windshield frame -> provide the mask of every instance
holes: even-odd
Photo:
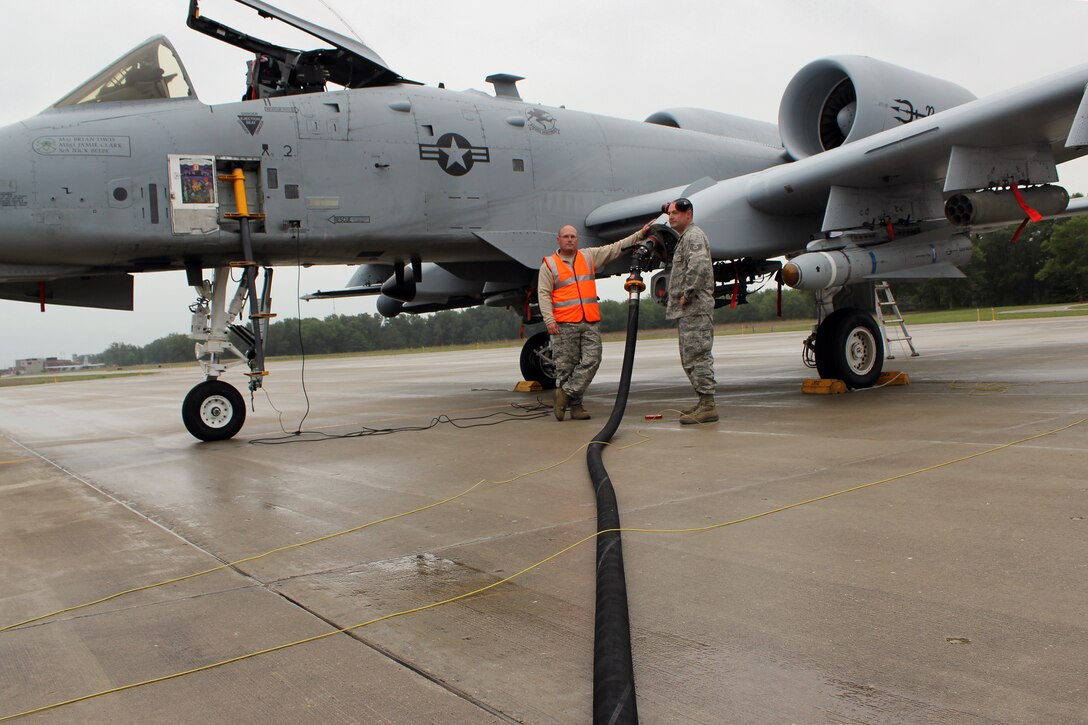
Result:
[[[173,101],[196,99],[196,92],[186,69],[175,48],[164,35],[155,35],[127,52],[56,102],[50,107],[56,109],[119,103]],[[167,56],[166,63],[162,62],[164,50]],[[144,77],[134,81],[137,76]]]

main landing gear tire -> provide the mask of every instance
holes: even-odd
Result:
[[[884,356],[883,341],[879,327],[873,317],[866,311],[856,308],[844,308],[835,311],[821,323],[816,333],[815,350],[817,369],[821,378],[842,380],[848,388],[868,388],[875,384],[882,370]]]
[[[534,334],[524,343],[520,356],[520,366],[522,375],[525,380],[539,382],[544,389],[555,389],[555,370],[552,353],[550,337],[546,331]]]
[[[245,404],[241,394],[232,386],[218,380],[208,380],[194,387],[185,397],[182,407],[182,417],[186,428],[196,438],[203,441],[226,440],[236,435],[244,423],[246,415]]]

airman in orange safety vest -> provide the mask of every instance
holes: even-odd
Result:
[[[597,272],[601,267],[630,251],[644,238],[649,228],[649,223],[638,232],[613,244],[579,250],[578,231],[569,224],[561,228],[557,237],[558,248],[555,254],[543,259],[538,278],[538,295],[540,310],[551,338],[552,356],[556,371],[555,417],[561,421],[569,407],[572,419],[584,420],[591,417],[582,405],[582,398],[600,365],[602,345],[599,329],[600,314],[595,280]]]

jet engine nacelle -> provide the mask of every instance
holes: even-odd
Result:
[[[480,299],[484,284],[480,281],[465,280],[452,274],[434,263],[423,263],[420,267],[420,279],[416,280],[413,268],[408,266],[404,271],[404,284],[398,284],[395,276],[389,277],[383,284],[381,289],[382,295],[406,303],[418,304],[431,303],[445,303],[451,298],[469,298]]]
[[[402,312],[415,314],[467,307],[479,304],[483,301],[484,282],[461,279],[434,263],[423,263],[420,267],[420,280],[416,280],[414,270],[408,266],[404,271],[404,284],[398,284],[395,275],[388,278],[382,285],[382,293],[376,303],[377,311],[385,317],[391,318]]]
[[[780,136],[774,124],[740,117],[712,110],[699,108],[671,108],[656,112],[644,120],[646,123],[696,131],[729,138],[754,142],[769,146],[779,146]]]
[[[368,263],[359,266],[352,275],[347,285],[348,288],[359,287],[370,287],[384,283],[390,276],[394,274],[395,269],[393,265],[385,264],[380,264]]]
[[[478,300],[467,298],[454,299],[443,302],[419,303],[405,303],[399,300],[383,296],[378,298],[376,305],[378,311],[383,317],[392,318],[403,312],[409,314],[419,314],[465,308],[475,306],[479,304]]]
[[[795,289],[814,291],[838,287],[871,279],[947,277],[952,268],[969,261],[974,250],[969,236],[958,234],[940,242],[878,248],[847,247],[841,250],[804,253],[792,259],[782,267],[782,280],[788,286]],[[934,269],[935,265],[943,265],[939,270]]]
[[[377,312],[386,318],[393,318],[402,312],[405,304],[404,302],[389,297],[381,296],[376,301],[376,306]]]
[[[964,226],[1014,223],[1024,219],[1027,215],[1012,189],[961,193],[952,196],[945,202],[945,216],[954,226]],[[1069,194],[1063,187],[1046,185],[1019,190],[1024,203],[1044,216],[1059,214],[1067,208],[1069,201]]]
[[[783,145],[794,160],[811,156],[975,99],[974,95],[958,85],[868,57],[854,56],[834,56],[815,61],[802,68],[793,78],[785,90],[779,112],[779,127]]]

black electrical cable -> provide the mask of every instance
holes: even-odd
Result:
[[[441,425],[446,424],[461,429],[498,425],[502,423],[521,420],[531,420],[551,416],[551,407],[538,398],[535,404],[510,403],[510,407],[519,412],[501,411],[475,416],[466,416],[454,418],[444,414],[433,417],[427,425],[405,426],[390,428],[378,428],[364,427],[344,433],[330,433],[314,430],[301,430],[288,433],[283,436],[266,437],[252,439],[246,442],[256,445],[275,445],[279,444],[317,442],[393,434],[397,433],[426,431]]]
[[[624,287],[629,293],[627,337],[617,397],[610,416],[604,427],[593,439],[587,450],[587,466],[596,493],[598,514],[598,532],[604,532],[597,537],[597,573],[595,618],[593,707],[594,721],[597,725],[631,723],[638,723],[630,634],[630,624],[622,552],[618,503],[615,492],[603,463],[603,450],[618,428],[624,413],[629,393],[638,328],[639,310],[638,295],[645,287],[638,272],[644,251],[641,247],[634,255],[631,275]]]
[[[296,272],[296,302],[297,330],[301,360],[300,378],[302,391],[306,402],[306,407],[303,415],[294,433],[298,435],[302,433],[302,426],[310,412],[310,401],[305,381],[306,367],[306,356],[302,331],[301,298],[301,280],[302,272],[301,245],[299,229],[294,227],[293,232],[296,244],[296,257],[297,261]]]

